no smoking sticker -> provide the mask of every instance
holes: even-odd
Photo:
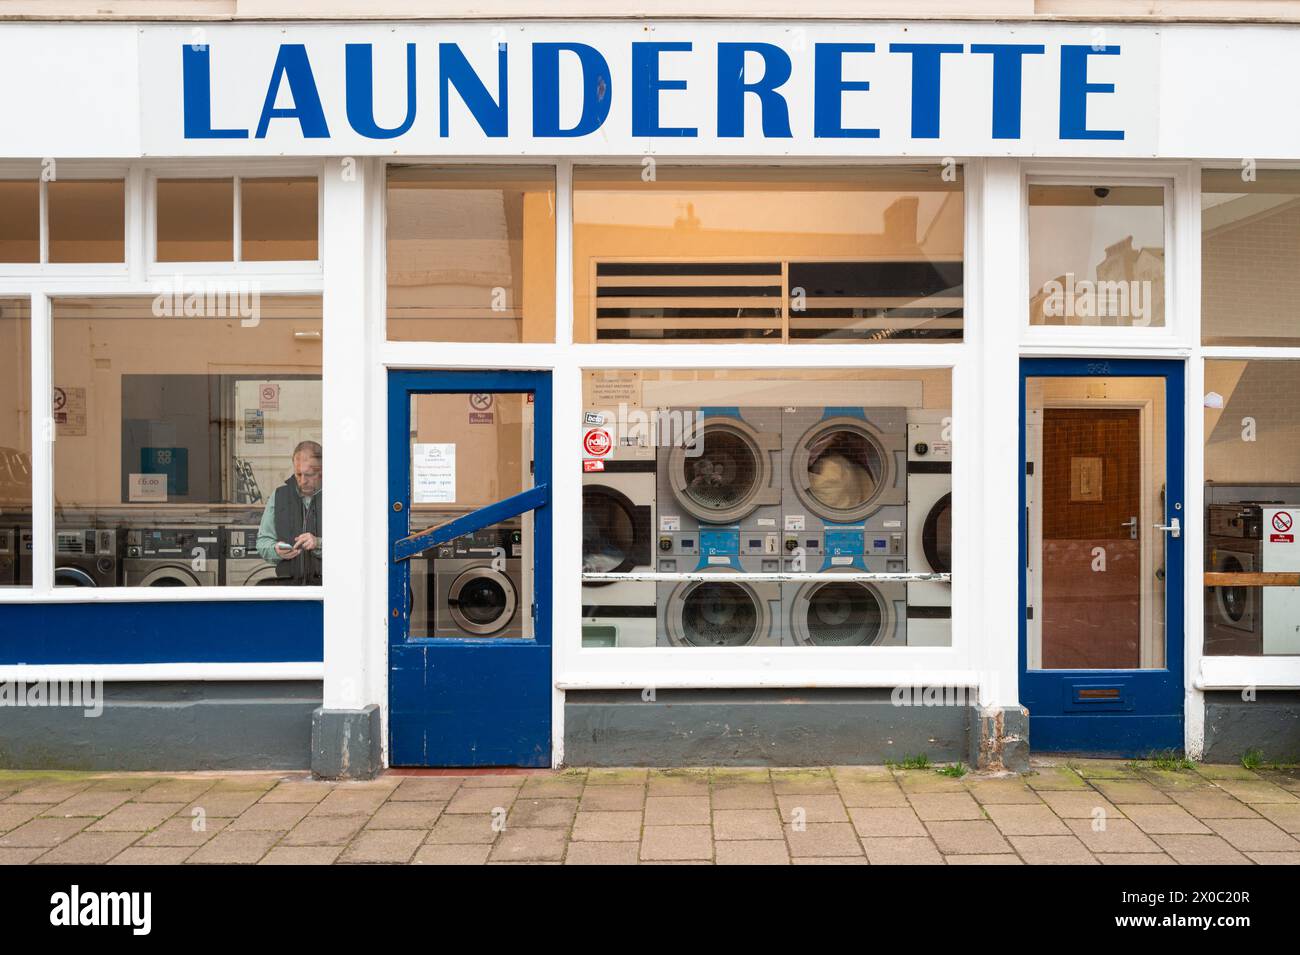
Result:
[[[1272,518],[1272,524],[1274,529],[1280,532],[1287,532],[1292,528],[1293,520],[1289,512],[1283,511],[1278,511]]]
[[[601,428],[591,428],[585,432],[583,440],[583,450],[589,457],[602,458],[608,455],[612,449],[612,440],[609,432]]]

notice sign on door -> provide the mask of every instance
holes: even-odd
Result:
[[[1270,543],[1294,543],[1294,534],[1292,533],[1293,523],[1292,515],[1286,511],[1278,511],[1271,517],[1272,531],[1270,538]]]
[[[414,443],[411,448],[412,468],[412,487],[413,503],[454,503],[456,499],[456,445],[452,443]]]

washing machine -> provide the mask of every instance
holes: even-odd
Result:
[[[782,583],[782,602],[786,616],[786,628],[791,644],[798,646],[845,647],[854,646],[904,646],[908,644],[907,587],[905,582],[847,580],[843,581],[809,580]],[[898,573],[903,572],[903,558],[872,557],[834,563],[829,558],[815,569],[834,574],[847,574],[855,572]]]
[[[1205,653],[1212,655],[1259,655],[1263,648],[1262,607],[1262,587],[1218,586],[1206,588],[1205,631]],[[1261,539],[1213,536],[1206,539],[1206,570],[1218,573],[1254,573],[1261,571]]]
[[[651,572],[654,568],[655,536],[654,509],[658,469],[654,457],[621,459],[617,448],[610,458],[599,462],[600,471],[583,471],[583,571],[605,573]],[[656,641],[656,590],[654,581],[583,582],[582,584],[583,647],[654,646]]]
[[[18,563],[18,534],[16,528],[0,528],[0,586],[13,586],[19,582]]]
[[[119,566],[117,546],[117,533],[114,529],[78,527],[56,528],[54,582],[56,587],[117,587]],[[25,585],[32,584],[33,546],[32,529],[22,527],[18,532],[18,568],[19,582]]]
[[[670,408],[662,412],[657,460],[657,507],[658,529],[661,534],[692,534],[702,528],[725,527],[775,534],[779,531],[781,515],[781,408]]]
[[[796,549],[800,534],[825,533],[828,544],[850,537],[862,539],[861,553],[866,556],[902,557],[906,554],[907,486],[907,410],[900,408],[822,407],[791,407],[783,413],[784,480],[785,484],[782,525],[786,553]],[[860,549],[853,543],[847,550],[856,553]]]
[[[265,560],[258,555],[257,546],[259,526],[233,526],[221,529],[222,541],[221,582],[223,586],[269,586],[278,584],[274,563]]]
[[[726,576],[739,573],[770,573],[780,571],[779,555],[741,556],[741,531],[728,528],[705,528],[701,532],[661,536],[658,570],[663,573],[704,573],[717,576],[719,580],[667,582],[658,583],[658,608],[662,631],[657,638],[659,646],[698,647],[780,646],[787,642],[781,612],[781,582],[727,581]]]
[[[531,612],[531,602],[526,601],[522,586],[521,531],[517,528],[487,528],[438,546],[428,561],[431,568],[423,579],[433,585],[422,596],[413,585],[412,634],[416,633],[417,608],[422,600],[431,598],[431,611],[424,611],[434,624],[430,637],[470,637],[521,638],[525,635],[525,619]],[[412,566],[413,579],[418,568]]]
[[[122,565],[122,585],[144,587],[217,586],[220,575],[219,531],[215,527],[166,526],[162,527],[127,529],[125,533],[126,542]]]
[[[951,554],[952,446],[943,421],[909,421],[907,456],[907,570],[916,573],[951,573]],[[907,584],[908,644],[914,646],[951,646],[951,583],[916,581]],[[945,411],[927,414],[941,418],[951,414]]]

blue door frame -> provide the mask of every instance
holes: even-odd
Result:
[[[1026,379],[1033,377],[1159,377],[1165,380],[1166,486],[1164,524],[1176,516],[1185,529],[1189,519],[1184,507],[1185,391],[1184,362],[1174,360],[1023,359],[1020,367],[1019,542],[1019,683],[1021,703],[1029,710],[1033,749],[1045,752],[1072,752],[1143,758],[1155,750],[1184,749],[1184,602],[1185,534],[1175,539],[1166,533],[1165,579],[1166,593],[1166,659],[1164,669],[1098,670],[1027,670],[1028,550],[1026,440]]]
[[[552,450],[551,429],[551,377],[545,372],[490,372],[394,371],[389,373],[389,727],[390,764],[396,766],[517,766],[546,767],[551,765],[552,513],[549,501]],[[437,393],[531,393],[534,397],[534,486],[521,494],[489,505],[442,525],[411,536],[410,396]],[[435,545],[490,526],[528,511],[533,511],[533,639],[499,638],[410,638],[409,631],[410,557]]]

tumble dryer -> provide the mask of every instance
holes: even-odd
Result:
[[[658,449],[657,513],[659,534],[690,533],[708,527],[730,527],[772,535],[774,545],[781,516],[781,410],[777,408],[671,408],[661,413],[660,443]]]
[[[794,407],[784,409],[782,431],[785,464],[782,536],[782,549],[787,555],[806,545],[806,540],[819,537],[827,553],[849,556],[903,557],[906,549],[907,489],[906,454],[906,410],[899,408],[827,407]]]
[[[713,647],[778,646],[786,642],[781,611],[781,584],[777,582],[726,580],[730,574],[777,572],[781,565],[777,556],[739,556],[740,532],[733,529],[706,529],[700,534],[684,533],[671,537],[662,537],[658,569],[664,573],[704,573],[719,579],[658,583],[658,607],[662,628],[658,641],[661,646]]]
[[[525,620],[532,612],[531,603],[526,600],[522,586],[521,531],[517,528],[490,527],[437,546],[431,561],[432,607],[433,637],[464,637],[522,638],[525,634]],[[411,633],[416,633],[416,610],[413,606]],[[413,602],[420,598],[413,594]]]
[[[930,412],[931,420],[909,422],[907,455],[908,525],[907,570],[918,573],[951,573],[952,444],[944,420],[951,412]],[[951,646],[951,583],[916,580],[907,584],[908,644],[914,646]]]
[[[103,528],[68,527],[57,528],[55,533],[54,580],[56,587],[112,587],[117,585],[119,567],[116,530]],[[32,584],[33,537],[31,528],[27,527],[18,531],[18,561],[19,583]]]
[[[219,536],[217,527],[170,526],[126,530],[126,545],[122,566],[122,577],[124,586],[172,587],[216,586],[219,580],[220,562]]]
[[[224,586],[268,586],[277,584],[275,564],[260,557],[257,550],[258,526],[239,527],[223,527],[221,581]]]
[[[844,647],[851,646],[906,646],[909,622],[906,613],[906,586],[905,582],[846,580],[807,580],[782,583],[783,603],[790,642],[798,646]],[[815,570],[847,574],[854,572],[896,573],[902,572],[902,558],[871,557],[832,565],[829,560]]]
[[[657,471],[654,458],[621,457],[617,448],[609,458],[599,462],[602,469],[583,472],[583,572],[614,573],[649,572],[654,569],[655,528],[654,517]],[[656,590],[654,581],[584,582],[582,586],[583,646],[655,646],[656,635]]]

